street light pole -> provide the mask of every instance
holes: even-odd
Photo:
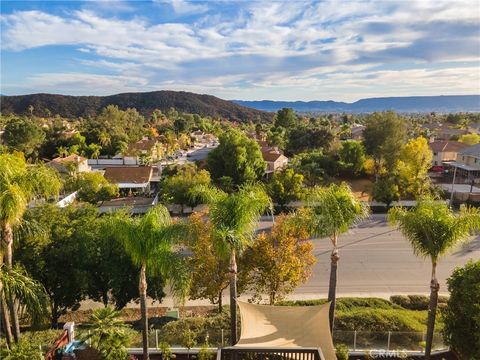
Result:
[[[452,207],[453,197],[454,191],[454,187],[456,175],[457,167],[455,166],[453,178],[451,192],[450,201],[449,205],[451,209]]]

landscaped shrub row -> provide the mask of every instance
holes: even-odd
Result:
[[[400,306],[406,309],[413,310],[428,310],[429,302],[429,297],[422,295],[396,295],[389,298],[391,302]],[[442,308],[446,306],[448,300],[448,296],[438,296],[438,307]]]

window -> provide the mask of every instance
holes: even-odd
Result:
[[[434,152],[433,155],[436,156],[437,156],[437,152]]]

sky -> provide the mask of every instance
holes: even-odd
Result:
[[[1,1],[0,21],[1,29],[0,94],[15,95],[42,92],[76,95],[108,95],[124,92],[178,90],[214,95],[226,99],[257,100],[333,100],[350,102],[369,97],[428,95],[480,94],[480,1],[476,0],[302,1],[198,1],[176,0],[126,1]]]

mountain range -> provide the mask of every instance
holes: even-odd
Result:
[[[135,108],[144,115],[149,115],[155,109],[166,111],[171,108],[175,108],[178,112],[194,113],[204,116],[227,119],[234,121],[271,121],[273,117],[273,112],[285,107],[292,108],[298,112],[336,112],[367,113],[377,111],[393,110],[405,113],[438,112],[442,113],[453,112],[480,112],[480,95],[428,96],[396,97],[370,98],[362,99],[352,103],[329,101],[274,101],[266,100],[258,101],[224,100],[214,96],[180,91],[155,91],[149,92],[125,93],[107,96],[74,96],[42,93],[26,95],[8,96],[1,95],[0,100],[0,107],[2,114],[28,114],[30,106],[33,106],[33,113],[38,116],[57,115],[68,118],[94,116],[98,114],[107,105],[117,105],[120,109]]]
[[[157,91],[151,92],[124,93],[108,96],[73,96],[41,93],[28,95],[0,96],[1,110],[2,114],[28,114],[30,105],[33,106],[33,114],[38,116],[57,115],[68,118],[95,116],[107,105],[117,105],[120,109],[135,108],[144,115],[152,114],[153,110],[158,109],[164,112],[171,108],[181,112],[196,114],[235,121],[272,121],[273,114],[247,107],[209,95],[204,95],[180,91]]]
[[[282,108],[291,108],[298,112],[338,112],[367,113],[377,111],[394,110],[398,112],[413,113],[417,112],[421,113],[426,112],[480,112],[480,95],[450,95],[448,96],[427,96],[393,97],[367,98],[351,103],[331,101],[273,101],[269,100],[255,101],[250,101],[232,100],[237,104],[256,109],[266,111],[276,111]]]

